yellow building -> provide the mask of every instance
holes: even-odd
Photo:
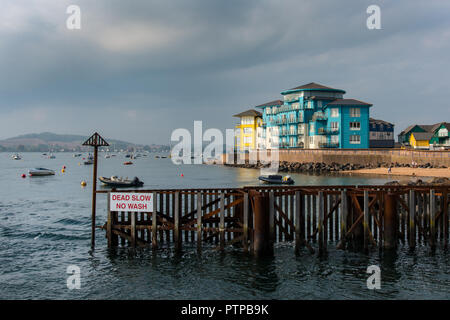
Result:
[[[415,148],[416,149],[429,149],[430,143],[430,139],[432,138],[433,134],[434,133],[424,132],[413,132],[410,136],[409,142],[411,147]]]
[[[246,111],[239,114],[233,116],[240,118],[240,123],[236,127],[236,133],[235,148],[237,152],[244,152],[256,148],[257,132],[258,128],[262,126],[262,114],[255,110],[251,109]]]

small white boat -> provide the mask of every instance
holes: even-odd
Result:
[[[55,171],[51,170],[52,169],[42,168],[34,168],[29,170],[29,175],[32,176],[44,176],[55,175]]]
[[[14,154],[12,157],[13,160],[21,160],[21,158],[19,154]]]

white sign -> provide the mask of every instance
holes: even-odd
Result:
[[[150,193],[110,193],[110,211],[120,211],[143,212],[152,212],[153,206],[153,195]]]

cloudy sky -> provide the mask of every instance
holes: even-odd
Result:
[[[87,134],[97,130],[106,137],[122,139],[139,143],[168,143],[173,129],[180,128],[193,129],[193,120],[203,120],[203,128],[232,128],[236,121],[231,115],[279,97],[282,90],[311,82],[315,82],[347,90],[347,97],[372,103],[371,116],[396,123],[396,134],[409,124],[449,121],[450,65],[450,1],[438,0],[239,0],[160,0],[156,1],[86,0],[0,0],[0,139],[26,133],[49,131],[58,133]],[[382,30],[367,30],[367,7],[372,4],[381,6]],[[68,30],[66,9],[71,3],[81,7],[81,30]]]

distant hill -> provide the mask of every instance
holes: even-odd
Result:
[[[22,135],[10,138],[4,140],[0,140],[0,151],[24,152],[25,151],[37,151],[41,152],[50,151],[81,151],[88,150],[88,148],[81,145],[84,141],[88,139],[88,136],[63,134],[59,134],[48,132],[41,133],[35,133]],[[142,149],[150,151],[156,151],[161,152],[170,150],[170,146],[156,145],[146,146],[113,139],[105,138],[110,145],[110,149],[114,148],[120,150],[135,149]]]

